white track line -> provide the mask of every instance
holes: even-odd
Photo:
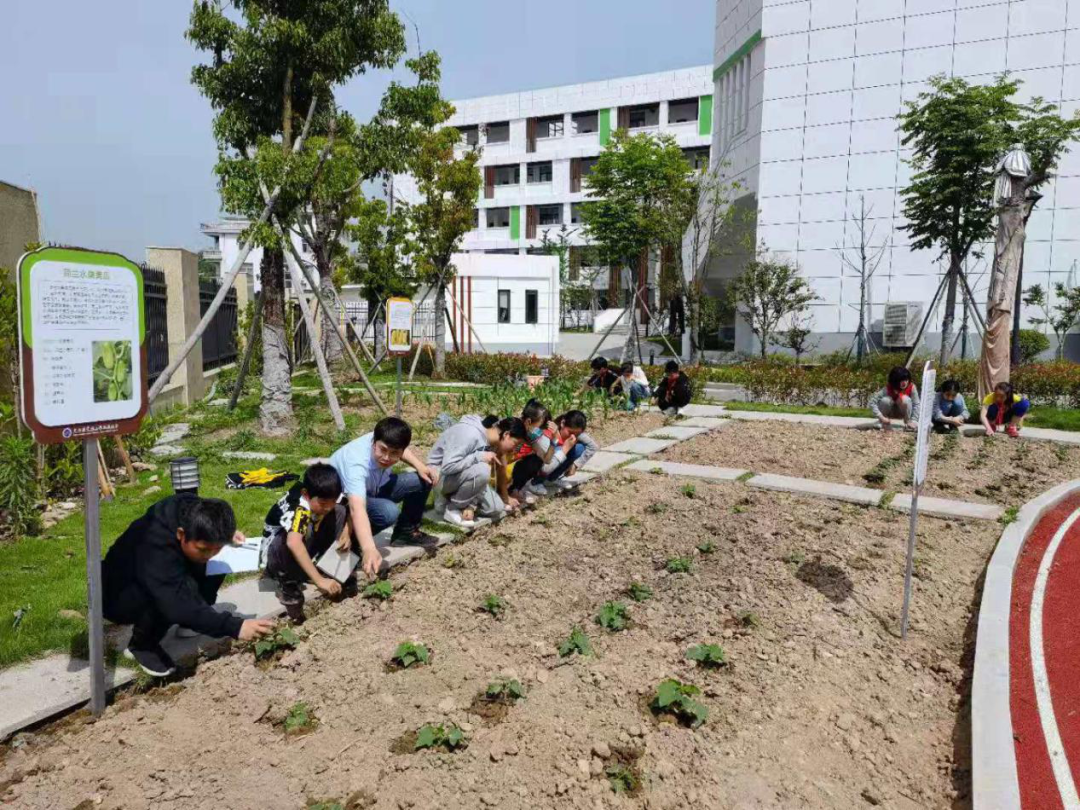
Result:
[[[1061,738],[1053,707],[1043,647],[1043,611],[1046,587],[1055,555],[1066,534],[1080,517],[1080,509],[1076,509],[1058,529],[1043,555],[1035,583],[1030,610],[1029,622],[1032,666],[1038,711],[1052,766],[1061,799],[1066,810],[1077,810],[1080,806],[1080,800]]]

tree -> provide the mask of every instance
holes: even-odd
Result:
[[[450,126],[440,130],[428,132],[422,139],[410,166],[420,197],[408,210],[410,233],[406,248],[412,259],[417,278],[435,289],[435,334],[436,372],[441,375],[445,368],[445,327],[446,289],[453,277],[452,254],[458,250],[463,236],[473,228],[476,203],[482,184],[482,178],[478,167],[479,151],[469,149],[460,157],[455,156],[455,147],[460,141],[460,133]]]
[[[774,345],[787,349],[793,352],[795,356],[796,366],[800,365],[802,356],[815,350],[820,342],[811,340],[812,331],[811,326],[813,318],[808,315],[794,315],[791,319],[790,324],[787,329],[781,332],[779,340],[774,340]]]
[[[1063,359],[1067,334],[1080,322],[1080,287],[1071,286],[1057,281],[1053,286],[1056,303],[1051,307],[1047,294],[1041,285],[1033,285],[1025,291],[1023,301],[1025,305],[1037,307],[1042,313],[1042,317],[1029,317],[1030,324],[1038,327],[1049,326],[1054,332],[1057,339],[1055,355],[1058,360]]]
[[[262,283],[263,392],[259,416],[264,433],[281,434],[288,430],[292,414],[284,304],[284,239],[295,212],[308,207],[310,185],[289,184],[294,135],[301,126],[312,122],[315,111],[320,111],[315,131],[328,135],[337,119],[333,111],[333,88],[370,67],[391,67],[404,51],[404,31],[399,19],[389,9],[388,0],[294,0],[287,4],[274,0],[230,0],[241,20],[227,16],[222,0],[196,0],[187,36],[196,47],[213,55],[210,64],[195,65],[191,79],[216,110],[214,129],[219,149],[218,173],[224,209],[251,217],[263,209],[267,187],[282,187],[272,214],[274,223],[253,224],[247,235],[265,248],[260,272]]]
[[[910,162],[914,172],[911,182],[902,192],[907,225],[903,226],[911,235],[913,249],[937,248],[948,263],[940,361],[943,365],[950,351],[958,285],[965,260],[978,244],[991,239],[998,201],[993,199],[996,164],[1012,144],[1022,144],[1031,157],[1034,181],[1029,188],[1036,188],[1048,179],[1066,145],[1080,127],[1080,117],[1064,120],[1054,112],[1056,108],[1039,98],[1025,104],[1013,99],[1021,82],[1002,76],[990,85],[971,85],[962,79],[939,76],[930,79],[931,90],[920,94],[899,117],[903,144],[914,150]]]
[[[541,249],[547,255],[552,255],[557,257],[559,264],[560,292],[560,328],[566,328],[566,314],[575,296],[570,292],[569,266],[570,238],[576,230],[569,230],[564,222],[560,227],[555,240],[550,237],[551,229],[544,230],[541,235]]]
[[[860,196],[860,209],[854,221],[857,238],[852,240],[852,244],[837,248],[843,264],[859,275],[859,316],[855,339],[855,344],[857,363],[862,366],[870,347],[867,321],[868,317],[869,292],[871,281],[885,255],[890,243],[888,239],[875,246],[876,226],[869,224],[873,211],[873,207],[867,208],[864,196]],[[856,253],[854,259],[849,255],[849,251]]]
[[[810,304],[817,299],[796,266],[785,260],[774,259],[763,253],[748,264],[745,270],[734,282],[730,290],[730,301],[736,312],[746,320],[752,332],[760,340],[760,357],[765,358],[770,344],[774,343],[773,337],[784,320],[796,320],[807,312]]]

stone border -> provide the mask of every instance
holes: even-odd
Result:
[[[749,486],[757,488],[826,498],[844,501],[866,506],[878,506],[884,495],[884,491],[844,484],[840,484],[796,477],[766,473],[756,475],[746,481]]]
[[[974,810],[1021,807],[1010,705],[1010,671],[1009,628],[1013,575],[1018,557],[1031,530],[1046,513],[1063,499],[1080,490],[1080,479],[1057,485],[1020,508],[1016,521],[1005,528],[987,567],[978,619],[971,700],[972,764],[972,793]]]

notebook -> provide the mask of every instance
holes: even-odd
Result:
[[[241,546],[227,545],[206,564],[206,575],[235,574],[256,571],[260,569],[260,556],[261,538],[251,538]]]
[[[360,563],[360,556],[354,553],[351,549],[344,552],[339,551],[335,543],[315,562],[316,567],[325,574],[343,584],[350,577]]]

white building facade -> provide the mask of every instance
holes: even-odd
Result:
[[[465,236],[461,249],[466,253],[523,254],[540,252],[545,232],[554,242],[565,225],[570,251],[570,281],[579,280],[579,267],[590,259],[579,213],[579,205],[588,198],[588,172],[616,129],[637,133],[666,133],[673,136],[693,165],[707,167],[713,135],[713,82],[711,65],[666,72],[464,100],[453,101],[457,113],[447,122],[462,132],[461,150],[478,147],[484,182],[477,204],[476,227]],[[611,280],[606,269],[587,274],[613,298],[617,298],[619,273]],[[416,197],[415,185],[409,176],[395,178],[395,194],[408,201]],[[646,272],[654,280],[656,268],[651,266]]]
[[[223,279],[232,267],[242,248],[241,235],[251,222],[245,217],[224,214],[220,220],[199,225],[201,232],[213,241],[213,247],[200,252],[200,259],[218,263],[218,276]],[[241,278],[245,277],[250,278],[253,288],[257,293],[261,288],[259,270],[261,265],[263,249],[257,246],[250,251],[241,268]],[[312,272],[315,273],[313,256],[301,238],[294,234],[292,238],[294,246]],[[291,273],[287,270],[296,264],[292,254],[286,251],[285,258],[287,263],[285,285],[287,291],[292,285]],[[309,287],[305,280],[303,288]]]
[[[935,250],[911,250],[900,193],[912,175],[897,130],[896,115],[924,89],[934,74],[960,76],[973,83],[989,83],[1005,70],[1021,82],[1021,97],[1039,96],[1061,107],[1062,115],[1072,115],[1080,105],[1080,1],[1067,0],[720,0],[716,3],[713,161],[726,160],[742,186],[740,203],[755,214],[756,242],[796,262],[821,300],[812,309],[822,351],[849,346],[858,323],[859,277],[841,258],[841,251],[859,243],[856,221],[863,200],[871,215],[875,246],[887,246],[870,288],[872,331],[878,331],[886,302],[919,302],[928,307],[945,268]],[[1023,285],[1067,282],[1080,256],[1080,146],[1062,160],[1058,178],[1041,189],[1044,195],[1029,222]],[[991,249],[968,265],[977,304],[984,307]],[[736,261],[717,261],[710,269],[709,290],[719,294],[739,268]],[[930,321],[929,345],[940,341],[941,306]],[[736,348],[752,350],[752,336],[737,327]]]

